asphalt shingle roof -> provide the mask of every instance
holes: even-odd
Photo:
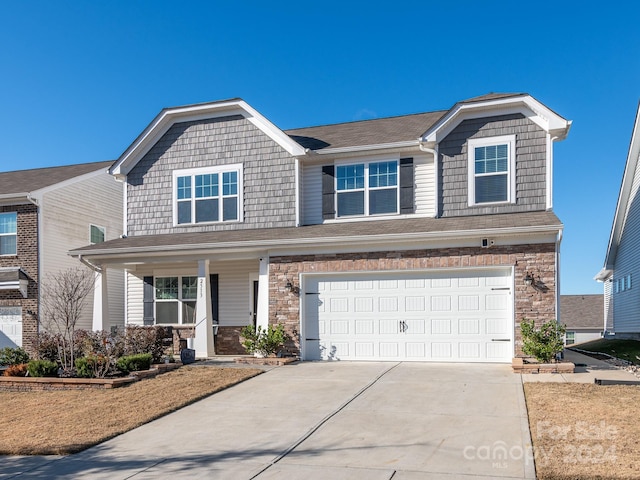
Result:
[[[569,330],[582,329],[602,329],[604,318],[604,298],[602,294],[590,294],[588,295],[560,295],[560,301],[561,323],[566,324]]]
[[[249,229],[193,233],[181,233],[141,236],[134,236],[112,240],[102,243],[79,248],[72,252],[81,254],[102,253],[114,254],[132,252],[143,252],[147,249],[165,248],[170,251],[173,247],[181,249],[205,247],[209,249],[233,247],[234,243],[259,242],[275,242],[282,246],[295,245],[304,240],[312,241],[330,238],[351,237],[356,236],[363,241],[381,235],[397,235],[401,239],[408,234],[431,234],[444,232],[479,231],[488,229],[546,227],[561,228],[562,224],[553,212],[544,211],[512,214],[481,215],[477,216],[442,218],[416,218],[344,223],[344,222],[296,227],[261,229]]]
[[[102,168],[105,170],[113,164],[113,161],[96,162],[72,165],[5,172],[0,173],[0,195],[17,194],[36,191],[87,173],[93,172]]]

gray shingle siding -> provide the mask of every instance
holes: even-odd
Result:
[[[439,145],[439,182],[441,186],[438,201],[439,215],[444,217],[453,216],[518,212],[542,210],[546,210],[546,132],[521,114],[514,114],[495,117],[466,120],[460,123]],[[512,134],[516,134],[516,204],[511,204],[468,207],[468,181],[467,140]]]
[[[220,118],[174,124],[130,172],[127,179],[128,215],[128,235],[148,235],[174,233],[189,231],[199,232],[253,228],[267,228],[295,226],[295,161],[286,151],[247,120],[239,115]],[[221,223],[173,227],[172,182],[172,172],[179,169],[203,167],[243,163],[244,221],[239,223]]]

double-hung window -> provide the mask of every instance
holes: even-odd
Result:
[[[6,213],[0,213],[0,255],[17,255],[17,213],[13,212]]]
[[[195,321],[195,311],[197,295],[197,276],[174,276],[170,277],[155,277],[155,316],[157,324],[193,324]]]
[[[478,139],[472,139],[468,141],[469,159],[469,206],[496,203],[515,203],[515,135],[508,136],[494,137]]]
[[[398,160],[364,163],[336,166],[336,175],[337,217],[393,214],[398,213]]]
[[[236,164],[221,167],[174,171],[174,222],[177,225],[237,221],[241,220],[242,204],[241,194],[242,165]]]

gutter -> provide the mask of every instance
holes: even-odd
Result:
[[[419,140],[412,140],[410,141],[398,142],[379,144],[359,146],[340,147],[317,150],[313,150],[313,154],[324,155],[368,151],[379,150],[393,148],[414,147],[419,145]]]
[[[95,272],[100,273],[102,273],[102,268],[96,265],[85,259],[82,255],[78,255],[78,260],[85,265]]]

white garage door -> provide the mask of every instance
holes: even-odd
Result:
[[[0,348],[9,347],[13,348],[22,346],[22,314],[21,307],[0,307]]]
[[[510,362],[513,356],[512,285],[510,270],[490,271],[475,271],[397,273],[391,274],[371,273],[359,275],[306,276],[304,280],[303,357],[308,360],[328,359],[343,360],[404,360],[450,362]]]

